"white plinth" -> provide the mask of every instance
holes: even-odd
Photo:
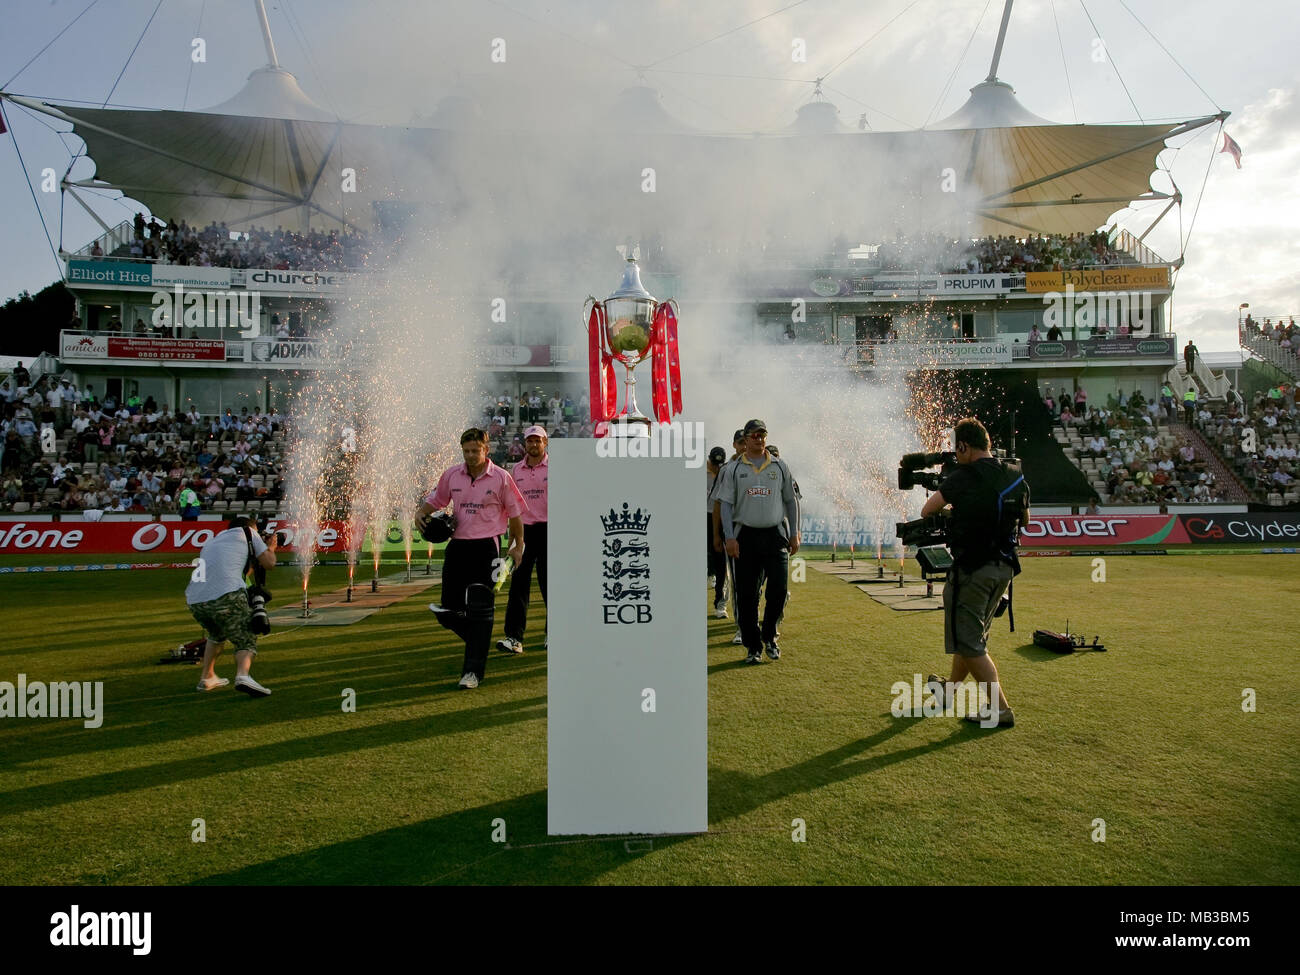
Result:
[[[555,440],[549,445],[548,576],[548,833],[556,834],[671,833],[707,830],[707,623],[702,589],[706,574],[701,505],[706,475],[701,468],[688,468],[681,458],[599,457],[593,440]],[[637,520],[624,524],[625,512]]]

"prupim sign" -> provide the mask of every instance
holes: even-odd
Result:
[[[124,553],[195,554],[225,526],[216,522],[110,522],[60,523],[48,522],[28,523],[19,522],[0,522],[0,555],[59,552],[97,553]],[[327,553],[346,552],[345,526],[338,522],[326,522],[318,530],[315,549]],[[296,526],[273,522],[268,525],[282,533],[280,551],[292,552],[299,540]]]
[[[1266,544],[1270,542],[1300,541],[1300,513],[1243,513],[1227,515],[1179,515],[1180,520],[1190,542],[1197,544]]]
[[[1031,518],[1030,524],[1020,531],[1020,545],[1026,548],[1097,547],[1127,545],[1159,545],[1184,544],[1191,541],[1178,515],[1067,515]]]

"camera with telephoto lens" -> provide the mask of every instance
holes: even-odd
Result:
[[[254,582],[245,590],[251,613],[249,628],[252,633],[259,636],[269,634],[271,630],[269,616],[265,608],[266,604],[272,600],[272,594],[266,587],[266,569],[254,559],[249,559],[249,567],[253,570]],[[268,529],[269,519],[266,515],[259,515],[256,520],[255,527],[259,535],[268,543],[277,533]]]
[[[265,608],[266,603],[272,598],[272,594],[262,585],[255,583],[246,590],[251,613],[249,627],[250,631],[256,635],[266,635],[272,632],[268,614]]]

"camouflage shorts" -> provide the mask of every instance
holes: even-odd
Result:
[[[245,590],[240,589],[210,601],[194,604],[189,607],[192,615],[203,628],[209,639],[218,642],[230,641],[235,651],[250,651],[256,655],[256,637],[249,628],[251,612]]]

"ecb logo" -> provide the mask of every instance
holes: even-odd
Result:
[[[630,503],[624,502],[620,513],[610,508],[608,516],[600,515],[605,534],[602,543],[602,584],[601,599],[604,624],[634,624],[650,622],[652,618],[650,602],[648,526],[652,515],[639,508],[629,512]]]

